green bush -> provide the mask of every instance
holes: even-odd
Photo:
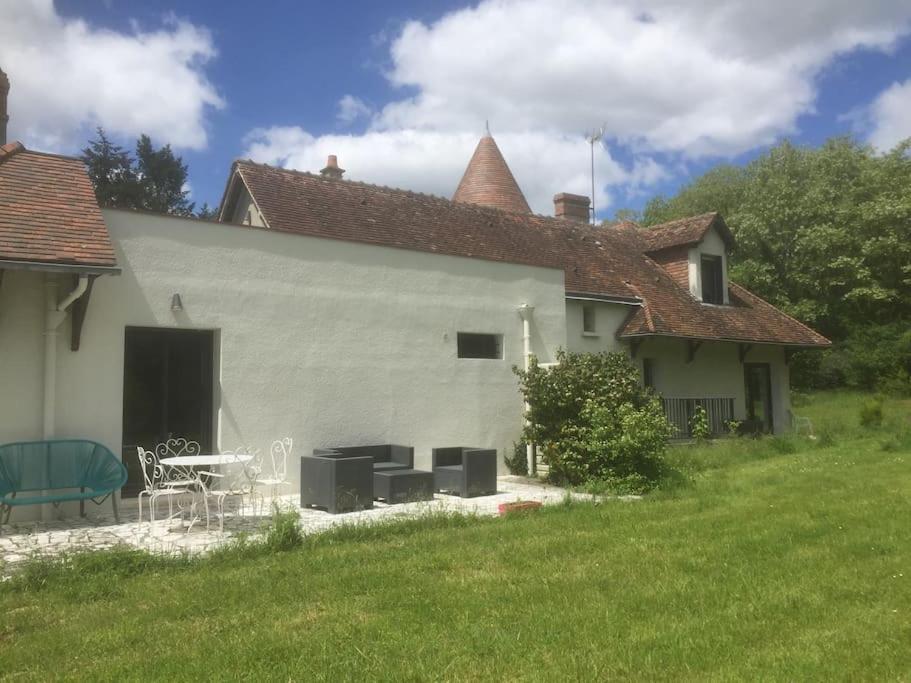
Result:
[[[526,447],[526,443],[520,440],[514,443],[512,453],[507,452],[504,462],[510,474],[523,476],[528,474],[528,464]]]
[[[690,420],[690,433],[692,437],[698,441],[706,441],[711,435],[711,428],[709,422],[707,413],[705,409],[702,405],[697,405]]]
[[[883,420],[883,403],[881,398],[877,398],[864,402],[861,407],[859,416],[861,426],[868,428],[874,428],[882,426]]]
[[[550,368],[541,368],[534,358],[528,372],[517,369],[521,390],[529,407],[529,422],[524,431],[525,440],[537,443],[554,481],[576,485],[595,480],[636,480],[638,489],[657,483],[662,471],[664,454],[672,429],[665,417],[660,402],[651,391],[641,386],[638,371],[623,353],[578,354],[560,350],[557,355],[557,364]]]

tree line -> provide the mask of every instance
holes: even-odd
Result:
[[[820,331],[834,342],[832,351],[798,353],[792,373],[795,384],[804,388],[846,386],[911,393],[911,155],[911,138],[884,154],[849,137],[836,137],[815,148],[797,146],[786,140],[745,166],[720,165],[698,177],[672,197],[658,196],[649,201],[638,216],[624,210],[620,215],[648,226],[710,211],[720,211],[735,237],[735,246],[731,255],[731,278],[791,315]]]

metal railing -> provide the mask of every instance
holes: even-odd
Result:
[[[682,439],[689,438],[691,434],[692,417],[697,406],[701,406],[705,409],[708,419],[710,429],[713,436],[728,433],[728,422],[734,420],[734,398],[662,398],[663,407],[668,420],[675,429],[675,433],[672,438]]]

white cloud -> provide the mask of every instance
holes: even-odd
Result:
[[[364,118],[368,118],[372,116],[374,110],[361,99],[349,94],[347,94],[339,100],[337,118],[341,123],[349,125],[358,120]]]
[[[412,127],[436,129],[461,128],[488,117],[500,127],[580,131],[605,121],[607,134],[621,142],[692,155],[732,155],[773,141],[780,134],[795,131],[798,115],[811,111],[816,97],[814,77],[838,55],[861,48],[888,49],[909,25],[911,5],[904,3],[815,0],[791,1],[717,0],[681,3],[668,0],[568,0],[560,4],[545,0],[489,0],[473,8],[451,13],[432,25],[410,22],[392,46],[391,82],[417,89],[417,95],[387,105],[378,124],[390,128]]]
[[[535,211],[551,212],[550,199],[558,190],[591,193],[588,176],[588,148],[581,133],[603,123],[608,144],[629,150],[635,161],[623,167],[604,149],[598,155],[596,204],[604,208],[618,189],[632,193],[668,175],[660,160],[671,165],[704,156],[731,156],[771,142],[796,130],[799,116],[814,112],[817,76],[839,56],[859,49],[888,50],[909,30],[911,7],[908,3],[846,0],[698,0],[682,3],[669,0],[485,0],[476,6],[452,12],[431,24],[408,22],[390,45],[389,82],[409,92],[372,115],[363,135],[314,137],[297,128],[266,128],[255,131],[248,151],[254,157],[306,170],[320,169],[327,153],[337,153],[352,177],[451,195],[488,118],[497,140]]]
[[[51,0],[0,0],[0,65],[11,77],[9,136],[41,149],[72,151],[85,143],[87,131],[98,124],[116,136],[135,137],[144,132],[160,143],[169,142],[175,147],[199,149],[207,146],[206,113],[225,104],[202,70],[205,64],[217,54],[211,36],[205,29],[169,16],[161,28],[145,32],[136,26],[127,34],[94,27],[81,20],[62,18],[56,11]]]
[[[412,130],[370,131],[360,135],[333,135],[313,136],[297,126],[253,130],[247,137],[245,156],[259,162],[314,172],[323,167],[329,154],[337,154],[348,179],[379,183],[447,197],[452,195],[478,141],[479,134]],[[533,210],[542,213],[553,213],[552,197],[558,190],[590,195],[589,147],[581,136],[573,137],[550,133],[505,133],[496,135],[497,142]],[[605,207],[609,200],[605,185],[652,183],[663,175],[663,169],[649,160],[644,160],[627,169],[616,162],[605,148],[596,148],[596,175],[600,182],[596,202],[598,206]]]
[[[869,136],[870,143],[882,151],[888,151],[901,141],[911,136],[911,79],[901,83],[896,82],[877,96],[866,112],[866,117],[872,129]]]

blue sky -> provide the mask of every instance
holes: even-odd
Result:
[[[784,136],[812,146],[835,134],[852,133],[884,150],[911,132],[911,8],[901,3],[830,0],[754,3],[749,0],[702,0],[678,4],[669,0],[568,0],[559,6],[545,0],[492,0],[471,4],[451,2],[289,2],[247,3],[101,0],[0,0],[0,65],[12,79],[10,133],[33,148],[74,154],[98,124],[125,145],[145,131],[158,143],[170,142],[189,165],[193,200],[217,204],[232,160],[240,156],[310,171],[319,170],[327,153],[336,153],[351,178],[449,196],[454,189],[486,120],[535,211],[550,213],[550,197],[560,190],[590,194],[585,129],[605,125],[605,145],[598,149],[596,199],[603,218],[622,207],[638,208],[655,193],[670,193],[693,176],[720,162],[744,163]]]

